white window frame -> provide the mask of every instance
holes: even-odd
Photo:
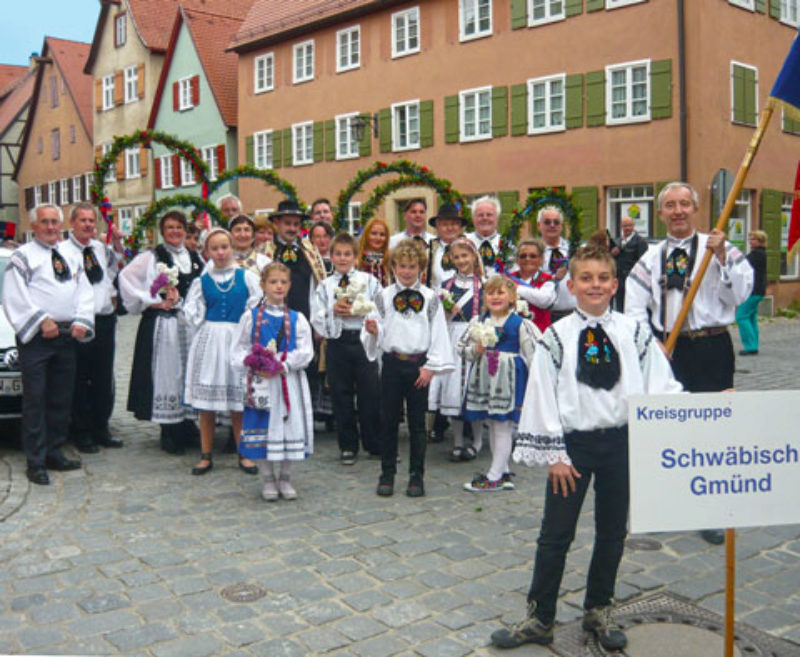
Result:
[[[754,196],[753,190],[747,189],[742,189],[735,202],[728,224],[727,234],[726,236],[729,241],[734,242],[732,238],[732,232],[739,221],[742,220],[743,224],[741,234],[741,240],[736,240],[738,247],[743,253],[749,251],[748,239],[748,235],[752,227],[753,200]],[[744,217],[738,217],[740,211],[743,211]]]
[[[459,37],[461,42],[482,38],[492,35],[493,31],[493,0],[459,0]],[[488,6],[488,27],[481,29],[480,25],[481,21],[480,14],[481,7],[485,7]],[[472,24],[474,31],[468,34],[467,30]],[[468,12],[470,12],[472,21],[468,21]]]
[[[780,273],[780,280],[797,280],[800,276],[800,252],[796,250],[792,260],[787,260],[788,252],[788,236],[792,205],[793,201],[793,194],[789,193],[785,193],[782,200],[781,213],[782,220],[781,222],[780,263],[781,270],[787,273]]]
[[[162,189],[169,189],[174,187],[173,155],[165,155],[160,157],[160,174],[161,178],[160,183]]]
[[[419,52],[421,47],[421,37],[420,14],[419,5],[405,10],[394,13],[391,17],[391,32],[392,58],[398,58],[414,54]],[[414,37],[409,36],[409,28],[413,26],[416,32]],[[403,29],[402,39],[398,35],[398,29]]]
[[[274,167],[273,160],[274,156],[273,141],[273,130],[266,130],[253,133],[253,159],[255,167],[263,169],[270,169]]]
[[[415,150],[421,148],[420,102],[419,99],[392,104],[391,109],[392,141],[392,151],[400,151]],[[411,138],[414,132],[410,125],[414,118],[407,115],[413,107],[416,112],[416,141],[414,142]],[[404,146],[399,143],[401,132],[401,120],[405,126],[405,132],[407,136],[407,142]],[[406,115],[401,119],[400,112],[405,112]]]
[[[48,183],[48,202],[51,204],[57,204],[57,184],[54,180]]]
[[[655,216],[656,196],[653,184],[638,184],[608,187],[605,192],[607,209],[606,213],[607,221],[607,226],[613,237],[618,238],[620,233],[616,217],[616,206],[620,205],[636,203],[642,207],[646,206],[646,213],[642,210],[638,219],[634,218],[636,232],[644,238],[649,239],[653,238],[655,227]],[[624,214],[620,208],[620,218]]]
[[[611,10],[635,4],[639,4],[648,0],[606,0],[606,10]]]
[[[140,166],[140,151],[138,147],[124,149],[125,159],[125,179],[135,179],[141,177]]]
[[[459,93],[459,132],[460,142],[471,142],[492,139],[492,88],[488,86],[461,91]],[[467,136],[467,102],[471,97],[475,102],[474,110],[475,114],[474,119],[471,123],[474,129],[474,134]],[[488,106],[488,121],[486,122],[485,131],[481,132],[481,126],[482,120],[480,114],[482,97],[486,98]]]
[[[81,175],[77,175],[72,177],[72,181],[73,201],[78,202],[82,201],[81,186]]]
[[[59,182],[59,205],[65,206],[69,204],[69,184],[68,179],[62,178]]]
[[[217,153],[217,145],[212,145],[210,146],[206,146],[201,149],[201,157],[208,166],[209,173],[208,174],[208,178],[211,182],[217,179],[219,172],[219,163]]]
[[[102,110],[108,110],[114,108],[114,74],[109,74],[102,77]]]
[[[352,113],[337,115],[335,118],[335,146],[336,160],[344,160],[358,158],[360,154],[360,144],[353,135],[352,120],[360,115],[357,111]]]
[[[127,40],[127,16],[125,12],[118,14],[114,17],[115,41],[115,47],[120,47],[124,46]]]
[[[800,26],[800,0],[781,0],[780,5],[780,22],[796,28],[796,27]],[[789,15],[793,10],[794,18],[791,18]]]
[[[528,134],[540,134],[566,131],[566,73],[561,73],[527,80],[528,112]],[[545,85],[544,101],[545,105],[544,113],[545,119],[545,125],[541,127],[534,126],[534,86]],[[554,95],[550,86],[555,82],[561,82],[561,123],[557,124],[552,121]]]
[[[105,178],[105,182],[116,182],[116,163],[112,163],[112,164],[107,170]],[[101,145],[102,152],[102,156],[105,157],[112,148],[112,143],[105,143]]]
[[[132,226],[134,218],[134,208],[131,206],[125,206],[119,208],[118,222],[117,222],[120,229],[124,234],[128,232],[124,229],[129,225]]]
[[[274,53],[270,52],[262,55],[257,56],[254,60],[254,93],[258,94],[274,90],[274,77],[275,73],[274,58]]]
[[[138,101],[138,65],[132,65],[124,69],[124,101],[126,104]]]
[[[361,222],[361,209],[362,203],[358,201],[349,201],[346,214],[347,230],[351,235],[355,235],[355,228],[356,224]]]
[[[192,76],[185,77],[178,80],[179,111],[183,111],[191,109],[194,107],[192,100]]]
[[[296,84],[312,81],[314,77],[314,40],[312,39],[293,45],[292,69],[293,73],[293,83]]]
[[[759,74],[758,67],[734,60],[730,60],[730,118],[731,122],[737,125],[755,125],[755,123],[749,123],[737,120],[735,117],[735,99],[734,76],[734,66],[738,66],[742,68],[751,69],[755,74],[755,107],[754,111],[756,123],[758,121],[759,111]]]
[[[566,0],[527,0],[528,22],[528,27],[533,27],[555,22],[561,21],[566,19]],[[544,16],[541,18],[534,18],[534,2],[540,1],[544,3]],[[560,12],[553,12],[552,5],[560,3],[561,8]]]
[[[84,174],[86,189],[86,196],[85,200],[90,201],[91,199],[91,188],[93,184],[95,176],[93,172],[88,172]]]
[[[179,158],[181,173],[181,186],[190,186],[196,184],[196,181],[193,167],[191,162],[183,158]]]
[[[297,166],[313,164],[314,144],[314,126],[313,121],[308,121],[293,124],[291,128],[292,140],[292,160],[293,166]],[[298,140],[302,140],[302,145],[298,144]]]
[[[34,207],[35,207],[43,203],[42,193],[41,189],[41,185],[34,185],[33,190],[34,188]]]
[[[361,64],[361,38],[360,25],[357,25],[337,31],[336,36],[336,69],[337,73],[343,72],[360,68]]]
[[[755,0],[728,0],[729,4],[754,12],[755,10]]]
[[[614,125],[646,122],[651,120],[651,97],[652,93],[650,77],[651,60],[647,59],[610,65],[605,67],[606,125]],[[613,83],[613,73],[621,70],[626,70],[626,115],[621,117],[613,117],[612,109],[614,104],[612,91]],[[632,115],[633,105],[632,90],[633,86],[632,77],[633,70],[641,67],[645,69],[644,83],[645,87],[645,104],[646,110],[644,114],[636,116]]]

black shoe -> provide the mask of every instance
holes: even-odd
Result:
[[[350,450],[343,450],[340,454],[340,463],[343,465],[354,465],[357,460],[357,456],[355,452]]]
[[[719,529],[707,529],[699,531],[701,536],[706,542],[712,545],[722,545],[725,541],[724,531]]]
[[[206,474],[213,469],[213,458],[211,453],[201,453],[201,460],[205,460],[208,461],[208,465],[204,466],[196,466],[191,470],[191,474],[198,476]]]
[[[46,468],[58,471],[69,471],[81,469],[81,462],[78,460],[70,459],[61,452],[59,451],[54,451],[47,455],[45,461]]]
[[[30,482],[39,485],[49,485],[50,481],[49,476],[45,467],[40,465],[28,465],[26,472],[26,476]]]
[[[90,441],[72,441],[78,451],[82,453],[92,454],[97,453],[101,450],[97,443]]]
[[[249,466],[243,464],[241,455],[238,460],[238,466],[240,470],[249,475],[257,475],[259,471],[257,466],[253,464]]]
[[[435,430],[430,433],[429,438],[429,442],[434,443],[440,443],[445,440],[445,436],[443,431],[437,431]]]
[[[527,618],[508,629],[504,628],[493,632],[491,636],[492,644],[502,649],[515,648],[527,643],[532,643],[540,645],[548,645],[554,641],[553,624],[546,625],[533,614],[535,603],[529,603]]]
[[[109,435],[101,439],[98,439],[97,442],[100,446],[107,448],[121,448],[125,445],[122,440],[112,437]]]
[[[606,650],[618,651],[623,649],[627,644],[627,638],[623,631],[614,621],[612,615],[612,605],[592,608],[585,611],[582,623],[583,630],[594,634],[601,646]]]
[[[425,495],[424,485],[422,477],[418,475],[411,475],[406,491],[406,495],[409,497],[421,497]]]
[[[738,352],[740,356],[751,356],[758,355],[758,350],[741,350]]]
[[[394,477],[390,475],[384,475],[382,474],[379,479],[379,482],[377,488],[377,495],[382,496],[388,497],[393,495],[394,491]]]

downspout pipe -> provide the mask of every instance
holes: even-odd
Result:
[[[686,89],[686,54],[685,31],[685,0],[677,0],[678,56],[679,113],[680,147],[680,181],[688,181],[688,143]]]

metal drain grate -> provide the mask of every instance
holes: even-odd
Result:
[[[252,602],[266,596],[267,591],[261,587],[254,584],[241,583],[226,587],[220,591],[220,595],[225,599],[231,602],[240,603]]]
[[[667,624],[688,626],[714,633],[722,637],[724,633],[724,619],[719,615],[701,608],[684,599],[669,593],[659,593],[654,595],[634,600],[618,605],[615,615],[617,621],[624,630],[649,624]],[[744,624],[735,624],[735,646],[741,655],[749,657],[800,657],[800,646],[783,640]],[[623,655],[627,653],[606,652],[593,637],[582,630],[580,620],[576,620],[557,628],[551,650],[562,657],[602,657],[608,655]]]

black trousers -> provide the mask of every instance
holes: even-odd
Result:
[[[589,432],[573,432],[565,436],[567,451],[581,477],[576,480],[576,491],[565,498],[560,494],[553,493],[551,483],[547,481],[544,515],[539,535],[532,582],[528,595],[528,602],[536,601],[536,616],[543,622],[549,624],[555,620],[557,599],[569,547],[574,538],[581,508],[590,483],[594,479],[595,505],[595,541],[588,574],[584,607],[588,609],[609,604],[613,598],[616,576],[624,549],[629,501],[627,427]]]
[[[424,365],[424,361],[411,361],[401,360],[389,354],[384,354],[382,362],[381,382],[382,402],[382,471],[384,475],[395,476],[397,469],[398,441],[398,432],[404,400],[406,404],[410,446],[409,475],[424,476],[424,465],[427,442],[425,428],[428,394],[428,386],[416,388],[413,383],[418,379],[420,368]]]
[[[728,331],[719,334],[705,337],[693,338],[683,335],[679,336],[673,352],[671,364],[674,376],[688,392],[717,392],[734,387],[735,358],[732,340]],[[663,337],[658,332],[657,337]]]
[[[112,413],[114,398],[114,363],[116,324],[116,315],[95,315],[95,338],[90,342],[76,344],[77,360],[72,408],[71,429],[76,440],[89,440],[96,442],[108,437],[108,423]]]
[[[330,389],[340,451],[359,452],[359,435],[364,449],[373,454],[380,454],[381,445],[380,436],[381,419],[380,410],[380,379],[378,363],[368,360],[360,340],[360,331],[343,331],[340,338],[327,340],[327,376]],[[356,395],[358,410],[356,414]]]
[[[43,466],[47,455],[57,450],[66,440],[71,407],[76,363],[76,341],[68,335],[60,335],[53,339],[44,339],[39,332],[27,345],[17,341],[23,388],[22,407],[22,447],[29,465]]]

